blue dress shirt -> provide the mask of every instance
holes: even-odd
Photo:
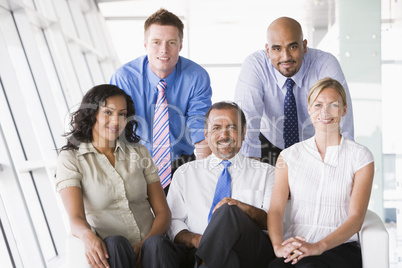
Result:
[[[239,104],[246,116],[247,120],[247,130],[245,140],[242,146],[242,153],[247,156],[254,157],[261,157],[261,144],[259,138],[260,131],[272,144],[282,149],[284,148],[283,132],[284,112],[284,100],[286,93],[286,77],[276,70],[269,59],[265,50],[261,50],[255,52],[246,58],[242,66],[235,92],[235,102]],[[302,65],[299,71],[291,78],[296,83],[293,87],[293,91],[296,101],[297,108],[299,137],[301,142],[315,135],[315,129],[311,122],[308,112],[308,107],[307,98],[310,87],[318,80],[326,77],[330,77],[339,81],[345,89],[347,97],[347,112],[341,121],[341,134],[349,139],[354,140],[354,133],[352,103],[345,77],[337,60],[332,54],[316,49],[308,48],[307,52],[304,56]]]
[[[210,79],[208,74],[204,68],[190,60],[180,56],[174,71],[168,77],[164,79],[167,85],[166,95],[169,108],[169,120],[171,152],[172,161],[184,154],[191,155],[194,151],[194,144],[205,139],[204,132],[204,117],[211,104],[212,90],[210,84]],[[153,126],[154,111],[158,93],[156,86],[161,79],[150,70],[148,56],[142,56],[121,66],[111,77],[110,84],[114,84],[124,90],[133,99],[135,106],[135,117],[139,124],[137,133],[141,138],[141,143],[145,145],[152,155]]]

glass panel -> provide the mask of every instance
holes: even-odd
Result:
[[[36,43],[38,46],[40,62],[43,64],[43,69],[40,76],[35,76],[35,81],[44,80],[39,83],[45,86],[38,86],[38,92],[40,95],[41,101],[46,114],[47,122],[52,133],[52,137],[55,143],[55,149],[64,146],[65,140],[61,135],[64,129],[63,121],[68,112],[68,106],[66,97],[61,88],[60,79],[58,74],[55,69],[54,61],[50,52],[48,44],[44,34],[43,30],[36,27],[32,27]]]
[[[24,261],[40,257],[46,260],[50,260],[56,256],[56,250],[45,213],[45,208],[42,203],[55,207],[54,190],[50,187],[39,190],[37,180],[48,182],[48,175],[45,168],[45,164],[50,157],[56,157],[55,148],[49,128],[47,119],[43,109],[43,104],[37,90],[37,85],[41,85],[46,81],[39,75],[37,80],[32,76],[40,71],[37,46],[32,34],[32,29],[23,12],[19,11],[2,16],[2,26],[7,28],[2,30],[5,40],[3,53],[10,52],[2,55],[2,65],[1,72],[3,76],[4,97],[7,101],[7,106],[3,107],[7,110],[2,113],[2,120],[10,114],[12,124],[5,128],[7,143],[10,143],[12,158],[15,164],[20,190],[15,192],[15,196],[7,197],[6,209],[11,211],[10,203],[22,202],[25,206],[26,211],[18,211],[22,216],[29,219],[20,222],[13,229],[15,235],[24,233],[23,228],[27,231],[33,231],[25,239],[26,243],[32,247],[31,252],[24,252],[22,257]],[[13,132],[18,133],[18,144],[9,140]],[[42,169],[42,172],[29,172],[31,166],[36,166]],[[36,243],[40,244],[40,248],[34,248]],[[45,195],[39,196],[38,194],[45,191]],[[20,199],[10,202],[15,198]],[[39,257],[33,255],[38,254],[39,250]]]
[[[122,63],[128,62],[142,55],[146,54],[144,46],[144,28],[143,30],[144,21],[132,20],[107,20],[106,24],[110,33],[112,40],[121,40],[118,42],[114,42],[115,49],[119,58]]]
[[[1,219],[1,216],[0,218],[0,263],[1,267],[5,267],[6,268],[11,267],[15,267],[15,265],[13,263],[11,252],[10,253],[8,242],[6,239],[5,235],[5,231],[4,231]]]

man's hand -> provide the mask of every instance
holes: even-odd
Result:
[[[238,206],[241,210],[245,212],[245,206],[247,205],[235,199],[226,197],[221,200],[221,201],[217,203],[213,210],[213,213],[219,208],[223,205],[227,203],[229,205],[233,205]]]
[[[213,210],[213,213],[219,208],[226,203],[231,206],[236,206],[238,207],[252,219],[261,229],[262,230],[266,230],[267,226],[267,213],[263,210],[248,204],[232,198],[225,197],[219,202],[218,202]]]
[[[193,247],[198,248],[202,237],[201,235],[195,235],[191,240],[191,245],[192,243]]]
[[[192,247],[198,248],[202,237],[202,235],[193,233],[187,230],[181,230],[175,237],[173,242],[185,244],[187,248],[194,248]]]
[[[198,160],[203,159],[207,157],[212,153],[210,149],[206,140],[205,139],[195,144],[195,149],[196,159]]]

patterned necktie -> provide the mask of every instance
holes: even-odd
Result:
[[[283,132],[284,144],[285,144],[284,148],[287,148],[295,143],[299,142],[298,120],[297,113],[297,108],[295,98],[293,92],[293,87],[295,83],[290,77],[286,81],[287,92],[285,96],[284,103],[284,115],[285,115]]]
[[[160,178],[161,183],[164,188],[170,184],[171,180],[171,161],[170,148],[169,125],[169,121],[168,106],[165,91],[167,87],[166,83],[161,79],[157,86],[158,92],[158,96],[155,108],[153,127],[153,154],[152,152],[153,159],[158,168],[158,174]]]
[[[229,171],[228,173],[228,168],[231,164],[231,162],[227,160],[225,160],[220,163],[224,166],[224,168],[218,180],[216,187],[212,205],[208,216],[208,223],[209,223],[213,213],[213,210],[217,203],[221,201],[224,197],[231,197],[231,177]]]

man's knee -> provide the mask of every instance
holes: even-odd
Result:
[[[229,205],[226,203],[217,209],[214,213],[216,217],[227,218],[227,216],[231,216],[240,215],[243,213],[240,208],[234,205]]]

